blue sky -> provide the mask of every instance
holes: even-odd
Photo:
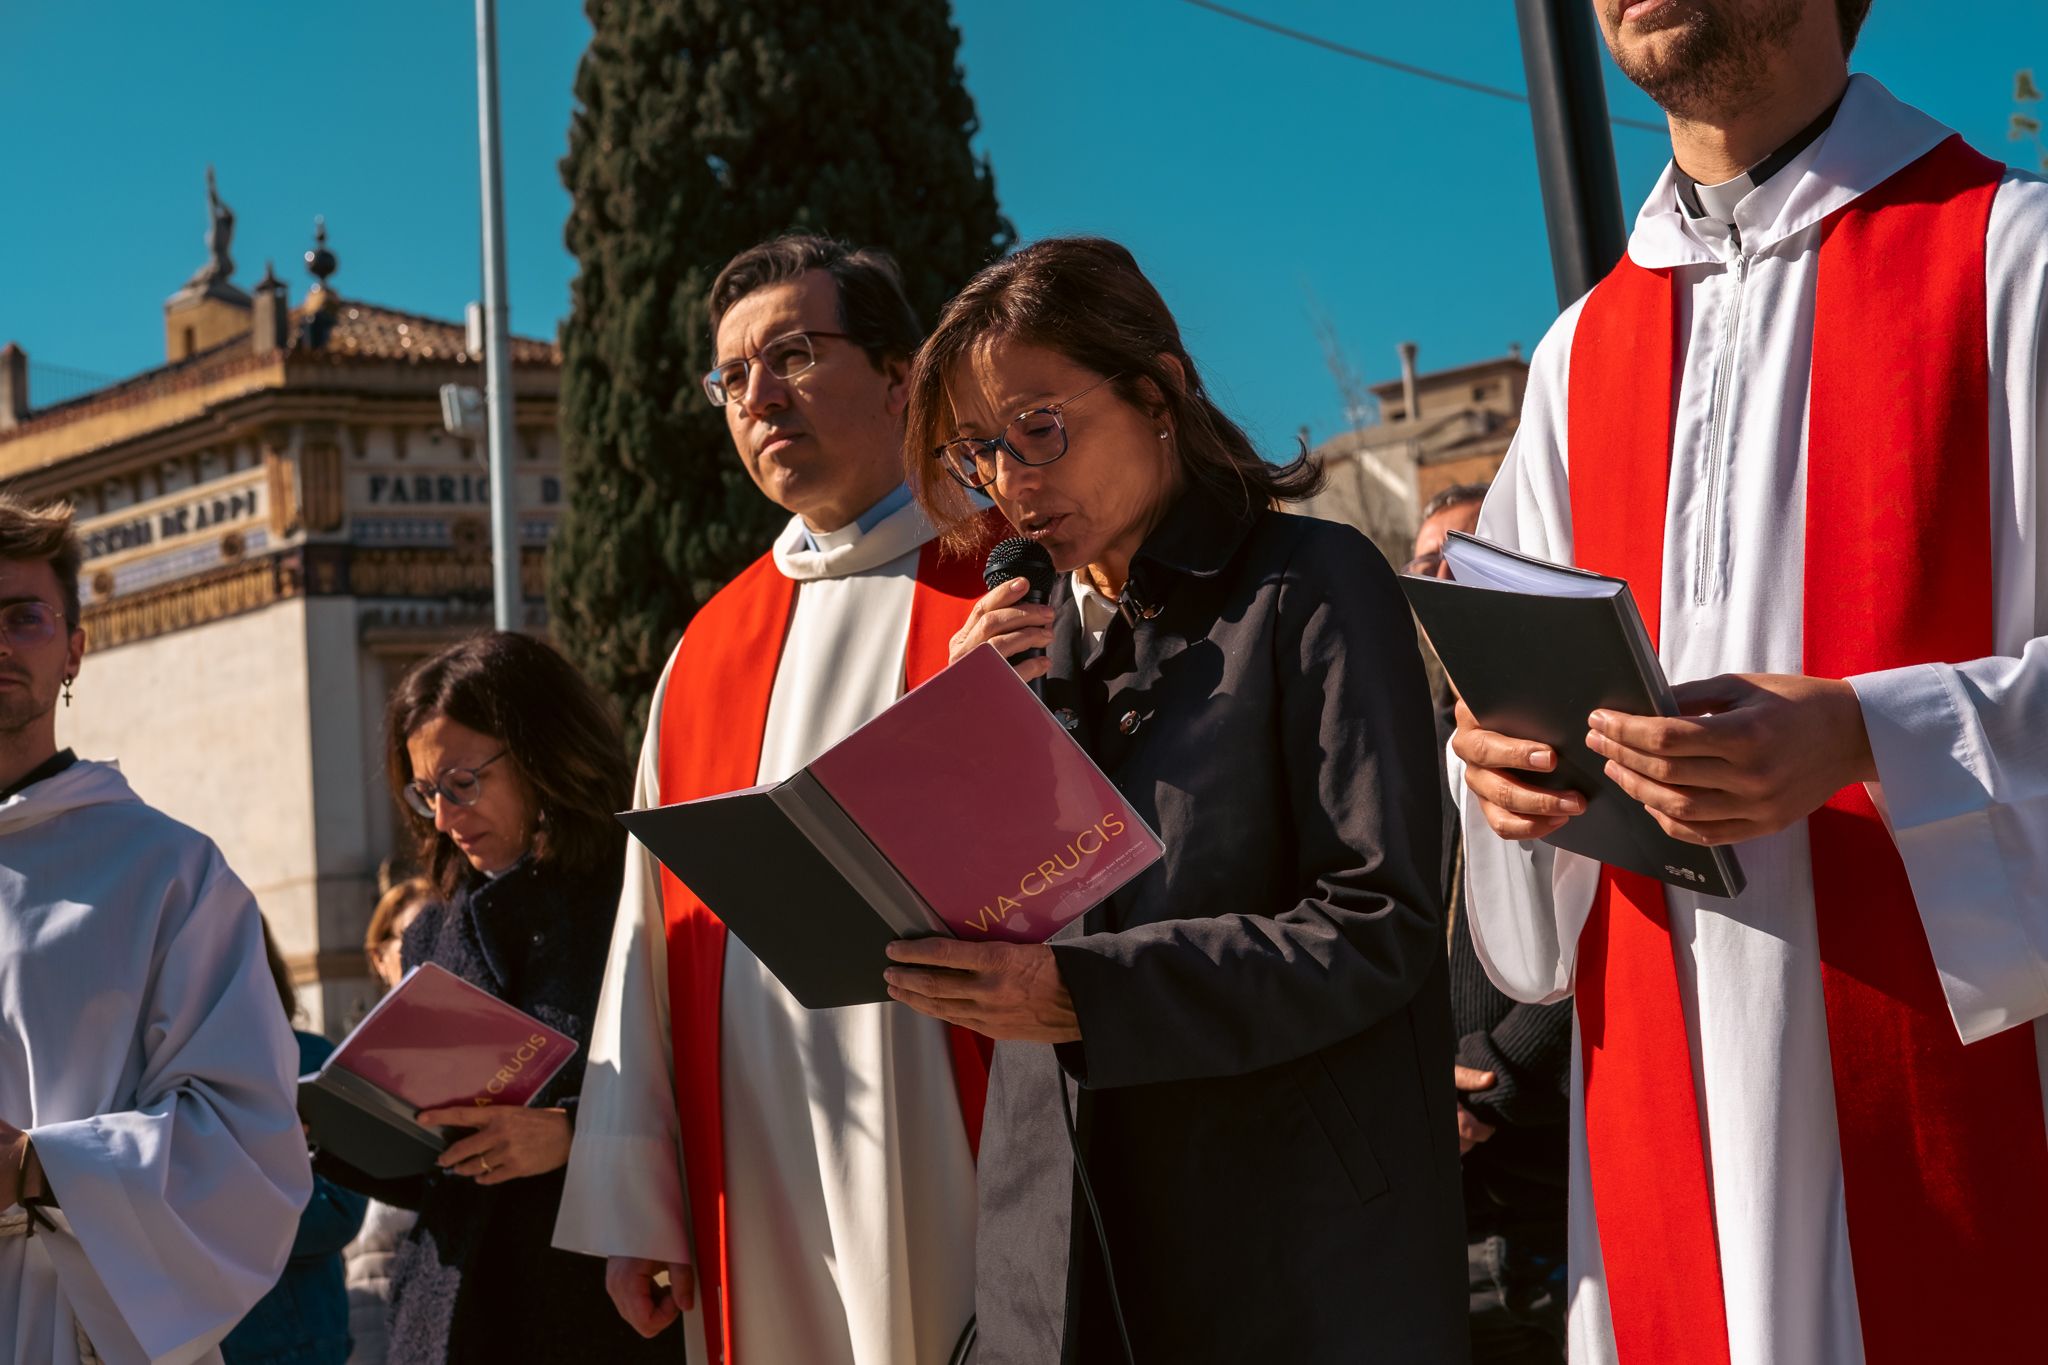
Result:
[[[1277,454],[1301,425],[1318,441],[1342,427],[1343,407],[1317,338],[1310,299],[1331,319],[1352,365],[1372,382],[1394,374],[1396,342],[1417,340],[1425,370],[1532,347],[1556,311],[1526,108],[1409,77],[1261,32],[1174,0],[955,0],[963,60],[1004,208],[1025,238],[1083,230],[1124,240],[1162,287],[1220,398]],[[342,294],[451,318],[477,293],[478,253],[472,6],[364,0],[343,7],[222,0],[179,6],[111,0],[96,5],[0,4],[0,126],[10,133],[0,224],[0,340],[20,341],[35,362],[119,377],[162,361],[161,303],[204,259],[204,167],[212,161],[238,221],[234,253],[245,285],[273,258],[298,297],[315,213],[327,215]],[[560,243],[567,201],[557,174],[586,23],[577,3],[506,0],[500,16],[512,318],[518,331],[549,335],[566,310],[574,264]],[[2005,140],[2015,69],[2031,65],[2048,85],[2048,2],[1877,0],[1855,62],[1995,155],[2025,156]],[[1524,84],[1510,0],[1451,6],[1360,0],[1235,0],[1235,7],[1343,43],[1516,90]],[[1629,214],[1669,152],[1660,136],[1619,128],[1616,145]],[[1614,113],[1655,119],[1650,103],[1610,71]]]

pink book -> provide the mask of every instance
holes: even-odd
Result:
[[[958,661],[812,762],[808,771],[953,935],[962,939],[1037,943],[1102,901],[1161,856],[1162,844],[993,646]]]
[[[450,1106],[527,1105],[578,1049],[574,1040],[439,966],[429,963],[414,969],[363,1019],[317,1072],[300,1079],[299,1107],[317,1145],[373,1175],[390,1178],[427,1169],[447,1142],[442,1132],[416,1123],[416,1112]]]
[[[943,934],[969,941],[1040,942],[1103,901],[1163,856],[1161,841],[1000,654],[990,646],[967,655],[904,697],[785,782],[620,816],[637,837],[728,925],[802,1003],[818,1008],[886,999],[883,947],[893,938]]]

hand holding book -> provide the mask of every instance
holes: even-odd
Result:
[[[1603,709],[1590,713],[1585,745],[1604,760],[1603,771],[1675,838],[1709,848],[1774,834],[1811,814],[1844,786],[1878,779],[1855,690],[1847,682],[1794,675],[1742,674],[1673,685],[1680,717],[1644,716]],[[1505,839],[1545,839],[1586,808],[1582,797],[1528,785],[1517,773],[1555,771],[1557,758],[1548,745],[1485,730],[1461,701],[1452,749],[1466,764],[1466,781],[1490,827]]]
[[[1779,832],[1811,814],[1847,785],[1878,780],[1859,701],[1846,681],[1791,675],[1742,674],[1674,685],[1679,717],[1635,716],[1599,709],[1590,715],[1586,747],[1605,758],[1605,773],[1643,805],[1669,835],[1705,846],[1722,846]]]
[[[1625,581],[1517,554],[1454,531],[1443,547],[1453,578],[1403,576],[1403,586],[1461,698],[1453,752],[1467,764],[1465,782],[1495,833],[1514,840],[1541,839],[1560,848],[1706,895],[1738,896],[1745,881],[1737,858],[1715,836],[1752,837],[1749,824],[1700,829],[1691,820],[1737,818],[1718,794],[1709,808],[1695,782],[1721,782],[1737,767],[1736,753],[1758,758],[1747,732],[1757,720],[1756,692],[1735,693],[1718,681],[1679,688],[1670,685]],[[1772,744],[1797,749],[1771,724]],[[1699,762],[1682,770],[1667,766],[1675,757]],[[1697,714],[1726,707],[1726,715]]]
[[[922,1013],[971,1030],[997,1041],[1023,1041],[1055,1044],[1080,1040],[1079,1022],[1050,946],[1039,944],[976,943],[941,938],[899,940],[886,946],[893,965],[884,974],[890,997]]]
[[[551,1169],[566,1162],[566,1116],[558,1109],[531,1110],[527,1106],[577,1051],[578,1043],[469,982],[430,962],[415,969],[363,1019],[319,1070],[299,1080],[299,1110],[315,1146],[376,1179],[402,1179],[440,1167],[490,1183]],[[560,1157],[541,1134],[559,1122]]]
[[[1163,847],[1122,794],[993,646],[982,644],[781,782],[619,816],[628,827],[808,1008],[830,1008],[895,999],[884,980],[888,945],[902,939],[941,938],[978,946],[1037,946],[1157,862]],[[1044,970],[1026,969],[1031,953],[962,959],[898,958],[979,977],[964,994],[949,997],[930,977],[931,999],[971,1001],[976,1009],[1007,1010],[1021,1001],[1010,987],[1053,976],[1047,951]],[[1043,1011],[1055,997],[1036,987],[1027,998]]]
[[[1574,791],[1538,788],[1517,775],[1530,772],[1551,773],[1557,769],[1557,754],[1547,742],[1510,737],[1481,726],[1463,699],[1455,707],[1456,728],[1450,747],[1466,765],[1465,781],[1492,830],[1506,840],[1530,840],[1548,838],[1586,808],[1584,798]]]
[[[473,1178],[478,1185],[491,1185],[557,1170],[567,1164],[573,1132],[565,1109],[498,1106],[478,1107],[472,1104],[423,1110],[416,1118],[421,1125],[473,1130],[451,1143],[435,1160],[440,1169]]]

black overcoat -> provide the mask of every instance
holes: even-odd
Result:
[[[681,1337],[673,1329],[648,1342],[626,1326],[604,1289],[604,1260],[552,1249],[551,1240],[566,1173],[562,1170],[490,1186],[439,1172],[411,1181],[384,1183],[322,1156],[315,1167],[343,1184],[419,1213],[419,1220],[393,1256],[388,1361],[393,1365],[505,1365],[509,1362],[671,1361],[680,1359]],[[569,876],[528,860],[493,881],[470,883],[447,905],[430,905],[407,927],[401,955],[407,969],[429,961],[489,991],[577,1041],[579,1051],[534,1099],[536,1107],[572,1106],[581,1084],[620,888],[620,867],[598,876]]]
[[[1139,1365],[1272,1361],[1300,1365],[1466,1360],[1466,1275],[1439,866],[1440,811],[1432,713],[1409,612],[1385,559],[1357,532],[1325,521],[1235,506],[1199,487],[1182,495],[1133,561],[1125,611],[1091,649],[1067,582],[1058,585],[1053,665],[1043,696],[1166,843],[1165,859],[1052,941],[1084,1035],[1076,1045],[999,1044],[980,1155],[977,1266],[980,1365],[1101,1365],[1122,1360],[1094,1233],[1074,1175],[1059,1086],[1067,1086]]]

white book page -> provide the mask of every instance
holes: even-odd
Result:
[[[1597,599],[1615,597],[1626,585],[1619,581],[1514,554],[1477,538],[1453,532],[1446,539],[1442,550],[1457,583],[1499,590],[1563,598]]]

